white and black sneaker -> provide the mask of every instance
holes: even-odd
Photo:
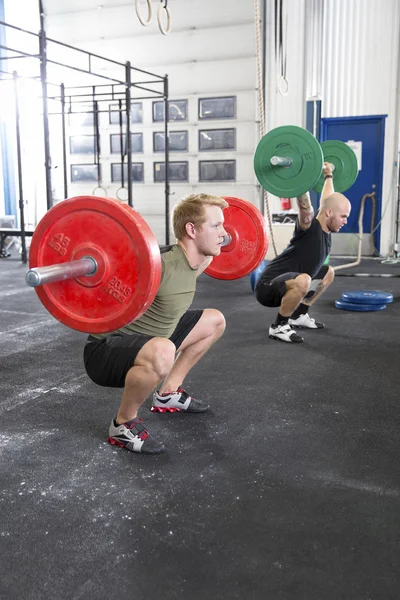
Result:
[[[159,454],[165,450],[163,443],[157,441],[147,432],[140,417],[119,425],[116,424],[115,420],[112,421],[109,430],[109,436],[108,440],[110,444],[119,446],[128,450],[145,454]]]
[[[303,328],[320,329],[324,328],[324,324],[319,322],[315,321],[315,319],[310,317],[308,313],[304,313],[306,314],[302,314],[295,319],[289,319],[288,323],[292,326]]]
[[[203,413],[207,411],[209,407],[207,403],[193,398],[187,394],[183,388],[179,387],[175,392],[161,395],[156,391],[153,396],[153,400],[151,410],[153,412],[159,412],[163,413],[168,412],[178,412],[199,413]]]
[[[288,323],[278,325],[274,324],[270,326],[269,331],[269,338],[293,343],[299,343],[305,340],[299,335],[298,335],[294,329],[292,329]]]

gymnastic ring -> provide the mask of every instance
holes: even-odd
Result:
[[[121,201],[128,201],[129,197],[128,199],[129,194],[128,193],[128,189],[124,187],[121,187],[117,189],[116,194],[117,199]],[[123,189],[126,193],[126,197],[122,197],[121,196],[121,192]],[[125,196],[125,194],[123,195]]]
[[[159,28],[161,32],[163,35],[167,35],[171,30],[171,17],[169,9],[167,5],[165,3],[165,5],[161,2],[157,12],[157,17]],[[163,8],[165,10],[167,18],[167,23],[165,29],[162,23],[162,12]]]
[[[152,18],[152,7],[151,0],[146,0],[148,12],[148,16],[146,21],[143,19],[140,13],[140,1],[142,0],[135,0],[135,6],[137,17],[139,21],[143,26],[147,26],[151,22]]]
[[[282,75],[278,77],[278,91],[280,95],[285,96],[288,94],[289,88],[289,83],[285,76],[283,75]]]
[[[93,189],[92,194],[93,196],[106,197],[107,197],[107,191],[105,187],[101,185],[97,186]],[[95,193],[97,190],[101,190],[104,192],[104,196],[101,194]]]

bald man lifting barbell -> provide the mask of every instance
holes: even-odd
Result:
[[[254,157],[254,166],[257,178],[267,191],[279,197],[297,198],[299,212],[293,236],[287,248],[267,265],[256,283],[255,292],[258,302],[267,307],[280,308],[275,321],[269,328],[269,338],[292,343],[305,341],[292,327],[321,329],[325,326],[309,316],[309,309],[334,280],[334,270],[324,263],[330,252],[331,244],[331,233],[339,231],[350,215],[351,205],[347,198],[340,193],[350,188],[358,176],[358,162],[354,151],[342,141],[329,140],[320,144],[311,133],[297,126],[282,126],[268,132],[259,142]],[[308,192],[311,188],[321,194],[320,208],[315,218]]]
[[[256,297],[259,303],[267,307],[279,307],[278,315],[269,328],[269,338],[292,343],[304,342],[303,337],[299,335],[293,327],[316,329],[321,329],[325,326],[309,315],[309,309],[327,289],[334,279],[334,269],[324,263],[331,250],[331,233],[339,231],[347,222],[351,209],[350,203],[344,195],[335,193],[332,176],[332,165],[326,161],[323,166],[324,181],[318,214],[315,216],[308,192],[297,197],[298,211],[294,234],[287,248],[267,265],[259,278],[255,288]]]
[[[164,444],[150,436],[138,414],[140,407],[153,390],[152,411],[160,412],[204,413],[209,407],[205,401],[192,398],[182,387],[185,376],[225,331],[225,319],[221,312],[214,309],[189,309],[195,293],[197,277],[204,271],[211,276],[220,279],[236,279],[248,274],[260,264],[267,250],[268,242],[264,218],[252,204],[237,198],[222,198],[205,194],[192,194],[178,203],[173,212],[173,230],[178,243],[160,249],[147,223],[136,211],[116,200],[106,198],[80,197],[65,200],[49,210],[37,226],[30,249],[30,270],[27,274],[27,283],[34,286],[39,298],[49,311],[64,324],[90,334],[84,348],[84,362],[87,373],[93,382],[101,386],[123,388],[122,400],[117,415],[111,422],[108,439],[110,443],[134,452],[157,454],[164,450]]]

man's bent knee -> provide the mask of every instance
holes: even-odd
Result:
[[[142,366],[155,373],[160,380],[164,378],[170,371],[174,363],[176,351],[175,345],[167,338],[156,337],[146,343],[140,351],[135,362],[135,366]]]
[[[226,325],[225,317],[219,310],[215,309],[204,309],[203,315],[205,319],[211,327],[212,331],[224,332]]]
[[[308,274],[302,273],[295,278],[294,283],[295,286],[301,294],[306,295],[310,287],[311,283],[311,278]]]

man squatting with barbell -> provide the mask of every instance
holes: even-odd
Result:
[[[308,314],[309,309],[334,280],[334,271],[332,267],[323,264],[330,252],[332,232],[338,232],[347,222],[351,209],[350,203],[344,195],[334,192],[332,173],[330,164],[325,162],[323,168],[325,180],[321,195],[319,211],[315,218],[308,192],[298,197],[297,202],[299,210],[293,237],[285,250],[268,264],[262,273],[256,285],[255,294],[259,303],[267,307],[280,307],[275,322],[269,327],[269,338],[288,342],[304,342],[303,338],[292,327],[319,329],[325,327]]]
[[[229,204],[222,198],[204,194],[193,194],[180,201],[174,208],[172,222],[177,244],[161,248],[162,278],[156,297],[145,313],[133,322],[114,332],[89,336],[84,349],[84,361],[87,374],[98,385],[123,389],[122,401],[115,419],[110,424],[108,442],[131,451],[157,455],[165,449],[163,443],[155,439],[147,432],[141,419],[137,415],[139,408],[152,391],[160,385],[153,395],[152,411],[204,413],[208,408],[207,403],[190,397],[182,387],[183,381],[190,370],[222,335],[225,328],[225,319],[220,311],[213,309],[189,309],[194,297],[197,277],[208,267],[214,257],[220,254],[225,235],[223,211]]]

